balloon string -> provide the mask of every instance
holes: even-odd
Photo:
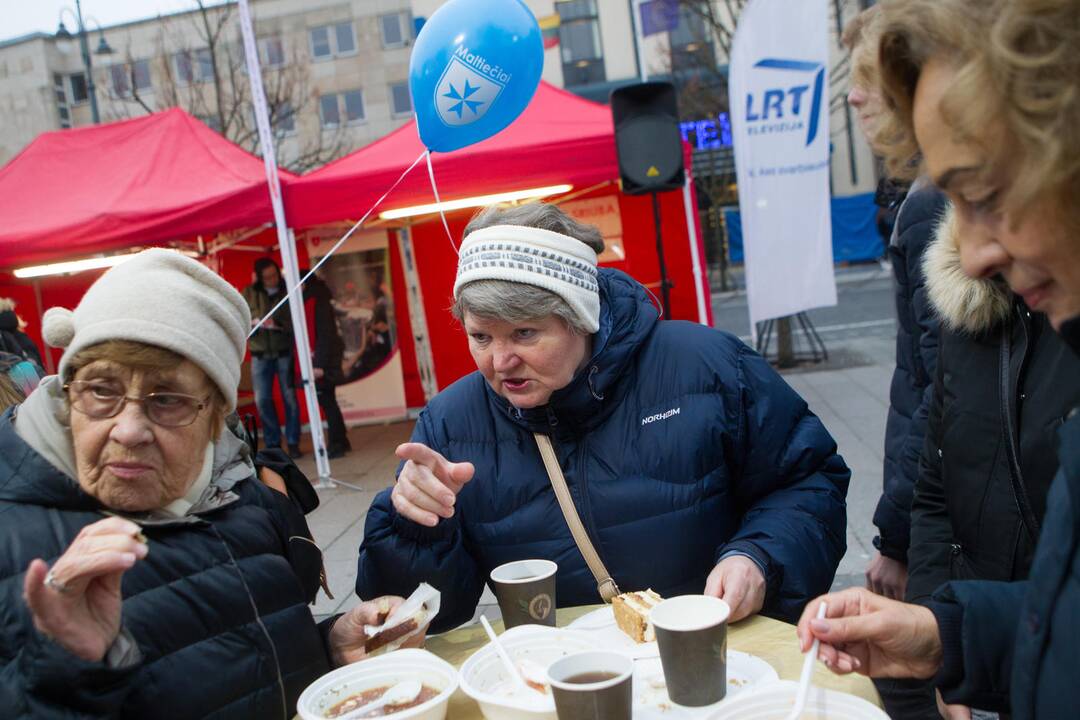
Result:
[[[398,187],[405,178],[424,158],[429,152],[425,150],[376,201],[368,211],[337,241],[327,254],[323,256],[295,286],[254,326],[248,336],[249,340],[277,310],[290,300],[303,285],[362,225],[376,208]]]
[[[430,151],[426,151],[427,168],[432,188],[441,219],[446,233],[452,247],[457,255],[459,252],[449,228],[446,216],[443,210],[436,183],[432,164]]]

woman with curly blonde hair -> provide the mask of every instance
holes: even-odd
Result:
[[[880,55],[884,94],[894,113],[881,125],[875,145],[885,153],[893,173],[910,172],[913,158],[955,204],[962,269],[970,277],[1003,279],[1032,310],[1043,311],[1066,342],[1080,354],[1080,0],[886,0]],[[940,587],[926,607],[899,603],[858,588],[826,596],[828,618],[814,620],[820,601],[808,603],[798,629],[805,648],[815,636],[822,641],[820,655],[836,673],[856,671],[876,677],[932,677],[947,701],[1012,712],[1015,719],[1075,717],[1080,698],[1076,675],[1080,660],[1080,424],[1080,414],[1075,409],[1057,421],[1060,468],[1047,497],[1047,509],[1029,580],[1018,582],[958,581]]]

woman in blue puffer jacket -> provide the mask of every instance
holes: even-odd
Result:
[[[423,580],[442,590],[442,608],[433,630],[446,630],[471,619],[490,570],[503,563],[532,557],[556,561],[559,606],[600,602],[598,587],[563,517],[533,435],[549,436],[590,540],[621,590],[654,589],[664,595],[705,592],[727,600],[735,620],[759,611],[794,619],[809,598],[829,587],[845,546],[845,497],[850,474],[830,435],[804,402],[763,359],[731,335],[687,322],[661,322],[643,287],[620,271],[596,268],[599,231],[573,221],[554,206],[537,204],[482,212],[466,227],[455,287],[454,312],[462,322],[478,369],[441,392],[420,415],[411,441],[397,449],[403,461],[395,487],[379,494],[369,511],[359,562],[356,592],[363,598],[410,589]]]

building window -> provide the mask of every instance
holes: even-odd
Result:
[[[715,71],[716,64],[711,35],[702,17],[695,11],[686,7],[680,7],[677,26],[669,32],[672,71],[676,73],[702,74],[711,70]]]
[[[411,97],[407,83],[403,82],[394,84],[390,86],[391,103],[392,113],[395,117],[410,114],[412,111]]]
[[[87,81],[85,73],[80,72],[69,75],[69,79],[71,102],[74,104],[80,104],[88,101],[88,92]]]
[[[136,61],[130,65],[131,71],[134,81],[134,86],[137,91],[145,91],[152,90],[152,85],[150,63],[148,59]]]
[[[60,128],[71,128],[71,119],[66,90],[65,77],[59,73],[53,73],[54,89],[54,93],[57,103]]]
[[[330,57],[354,54],[356,50],[356,41],[351,21],[332,25],[322,26],[311,29],[309,34],[312,57],[316,59],[325,59]]]
[[[291,104],[285,100],[277,109],[274,127],[280,135],[290,135],[296,132],[295,112]]]
[[[337,128],[340,124],[340,117],[338,101],[338,96],[334,94],[320,96],[319,102],[321,123],[323,128]]]
[[[194,78],[191,54],[187,51],[182,51],[174,54],[174,63],[175,73],[178,84],[185,85],[192,83]]]
[[[126,64],[122,63],[119,63],[109,66],[109,71],[112,91],[115,96],[121,98],[130,96],[131,92],[129,77]]]
[[[365,117],[362,90],[351,90],[342,94],[344,105],[346,122],[351,124],[364,121]]]
[[[213,57],[209,48],[200,48],[195,53],[195,66],[196,80],[203,82],[213,81],[214,77]]]
[[[365,120],[365,113],[362,90],[358,89],[334,94],[328,94],[320,96],[319,103],[321,123],[323,128],[335,128],[343,124],[359,124]]]
[[[281,67],[285,62],[284,46],[281,37],[273,37],[263,38],[260,42],[262,53],[262,61],[265,66],[269,68]]]
[[[60,105],[67,105],[67,96],[63,76],[58,73],[53,73],[54,87],[54,94],[57,101]]]
[[[338,55],[353,54],[356,50],[356,44],[352,22],[338,24],[334,26],[335,37],[337,46],[336,53]]]
[[[569,87],[601,82],[606,79],[600,35],[596,0],[570,0],[563,2],[555,2],[555,9],[560,17],[559,38],[563,66],[564,86]]]
[[[319,27],[311,30],[310,35],[311,51],[313,58],[326,58],[332,56],[332,51],[330,43],[328,27]]]
[[[177,81],[183,86],[195,82],[205,82],[213,80],[213,65],[212,56],[209,48],[202,48],[193,52],[185,50],[174,54],[174,64]]]
[[[379,17],[383,48],[396,48],[406,46],[411,43],[412,37],[411,29],[413,24],[411,15],[407,13],[396,13],[384,15]]]

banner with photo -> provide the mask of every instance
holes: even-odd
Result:
[[[394,291],[391,280],[388,234],[384,231],[357,232],[318,270],[317,275],[330,289],[336,329],[344,349],[336,395],[346,424],[357,425],[407,417],[404,383],[394,310]],[[331,226],[305,231],[304,235],[312,265],[316,264],[341,236],[341,227]]]

